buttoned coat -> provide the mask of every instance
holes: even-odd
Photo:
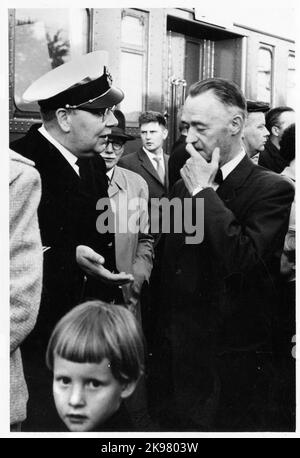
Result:
[[[194,205],[197,199],[203,199],[204,209],[204,238],[202,243],[195,245],[186,243],[186,234],[166,234],[163,271],[164,312],[163,333],[171,348],[172,372],[171,380],[174,385],[175,405],[179,406],[177,413],[186,417],[190,427],[217,430],[260,430],[271,428],[270,417],[270,385],[273,375],[272,358],[274,354],[277,311],[276,302],[278,295],[276,284],[279,275],[280,261],[294,190],[289,181],[268,170],[254,165],[246,155],[215,192],[212,188],[204,189],[192,198]],[[189,194],[182,180],[176,182],[171,197],[190,198]]]
[[[115,265],[114,258],[111,259],[109,245],[111,240],[109,235],[99,234],[96,227],[97,216],[96,205],[98,199],[104,197],[108,198],[106,170],[104,161],[100,156],[94,159],[86,159],[90,170],[91,182],[91,190],[87,190],[82,184],[79,176],[55,146],[48,141],[38,130],[41,125],[34,125],[24,137],[12,143],[11,148],[35,162],[36,167],[40,174],[42,182],[42,195],[38,213],[42,242],[44,249],[44,272],[41,308],[37,325],[32,336],[40,345],[35,345],[36,351],[40,349],[43,360],[46,345],[53,327],[60,318],[84,298],[84,273],[76,263],[76,245],[87,245],[104,256],[108,268],[113,269]],[[105,291],[105,285],[101,284],[98,289]]]
[[[122,287],[125,302],[136,315],[140,316],[140,307],[139,298],[144,281],[149,282],[153,261],[153,238],[149,233],[148,202],[148,186],[144,179],[139,175],[129,170],[116,166],[108,189],[108,194],[110,198],[114,203],[113,210],[116,216],[115,238],[116,264],[118,270],[133,274],[135,279],[134,286],[135,291],[133,291],[131,286],[125,285]]]
[[[16,153],[11,150],[10,155],[9,205],[10,243],[10,423],[14,424],[24,421],[26,417],[26,407],[28,396],[27,386],[24,377],[20,346],[33,329],[38,313],[40,302],[42,286],[42,266],[43,260],[42,247],[38,223],[37,210],[41,195],[41,181],[38,173],[35,169],[33,162]]]

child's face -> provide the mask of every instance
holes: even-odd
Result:
[[[126,389],[127,385],[123,385],[119,381],[115,379],[110,369],[109,360],[105,358],[101,363],[79,363],[70,361],[62,358],[56,355],[54,358],[54,369],[53,392],[56,406],[59,416],[71,432],[82,432],[91,431],[104,422],[119,408],[122,399],[128,396]]]

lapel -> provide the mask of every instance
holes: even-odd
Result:
[[[71,166],[53,144],[48,141],[43,135],[38,132],[39,125],[36,125],[30,132],[29,148],[31,144],[34,150],[34,157],[33,159],[37,168],[41,174],[43,179],[49,183],[53,183],[55,187],[60,188],[60,187],[72,190],[78,189],[78,185],[80,182],[80,178]]]
[[[141,165],[160,185],[160,186],[164,188],[164,184],[161,181],[154,167],[149,159],[147,155],[144,151],[142,147],[138,152],[138,157],[141,163]],[[167,169],[166,172],[167,174]]]
[[[165,188],[167,192],[169,189],[169,177],[168,164],[169,156],[165,154],[163,155],[164,157],[165,173]]]
[[[115,166],[115,168],[112,179],[109,186],[108,190],[108,194],[110,198],[112,197],[119,192],[120,189],[125,189],[126,185],[125,179],[118,166]]]
[[[216,191],[219,197],[223,200],[225,204],[229,204],[232,200],[238,197],[238,190],[243,184],[248,177],[252,172],[255,167],[253,163],[246,154],[244,158],[241,161],[235,168],[226,178],[221,184]]]

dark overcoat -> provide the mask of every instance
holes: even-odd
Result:
[[[98,233],[96,227],[96,219],[99,214],[96,210],[96,203],[99,198],[107,196],[107,182],[105,165],[101,156],[86,160],[90,175],[90,181],[88,190],[82,183],[81,179],[59,151],[38,131],[39,125],[33,125],[24,137],[12,143],[11,148],[33,161],[41,176],[42,186],[42,195],[38,213],[42,242],[44,249],[44,268],[42,302],[36,328],[34,334],[40,339],[44,348],[50,333],[59,318],[81,301],[85,296],[87,291],[92,290],[91,296],[97,295],[93,279],[88,279],[88,285],[84,285],[84,273],[76,263],[76,246],[81,244],[89,246],[106,258],[106,267],[113,269],[115,265],[112,236],[108,234],[104,235]],[[106,286],[99,282],[99,293],[101,298],[101,290],[105,294]]]
[[[173,386],[173,393],[170,399],[178,417],[184,419],[188,429],[205,430],[264,430],[272,427],[269,413],[273,409],[270,398],[273,364],[277,311],[276,302],[278,295],[276,289],[279,273],[281,255],[294,193],[291,183],[277,174],[254,165],[246,155],[215,192],[212,188],[204,189],[191,199],[204,199],[204,240],[199,245],[187,244],[184,232],[166,235],[163,270],[163,315],[161,320],[163,340],[162,347],[166,352],[166,364],[171,360],[171,367],[168,378],[169,386]],[[176,182],[171,197],[190,198],[189,194],[182,180]],[[160,359],[163,352],[160,348]]]

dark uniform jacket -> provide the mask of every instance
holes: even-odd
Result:
[[[272,355],[276,325],[276,281],[279,275],[280,259],[294,193],[292,185],[282,177],[253,164],[246,155],[219,187],[217,191],[207,188],[198,193],[193,199],[204,198],[204,239],[200,245],[185,244],[185,234],[171,234],[166,236],[163,268],[164,316],[163,322],[166,348],[171,348],[172,376],[175,400],[173,404],[178,406],[177,414],[186,417],[189,427],[218,429],[241,430],[245,427],[254,430],[263,429],[268,417],[266,404],[271,377],[269,359]],[[181,179],[174,187],[171,197],[190,197]],[[267,358],[268,370],[264,364]]]
[[[86,286],[91,285],[91,296],[103,298],[100,291],[105,295],[106,288],[103,284],[98,282],[98,295],[91,279],[84,287],[84,273],[76,263],[76,246],[83,244],[92,248],[106,258],[106,266],[111,269],[115,266],[114,260],[113,243],[111,235],[100,235],[96,229],[96,203],[99,198],[107,196],[107,181],[104,162],[100,156],[94,159],[86,159],[90,175],[89,188],[84,187],[80,178],[63,156],[43,135],[38,132],[39,125],[34,125],[24,137],[12,143],[11,148],[35,162],[36,167],[41,176],[42,184],[42,195],[38,213],[42,242],[44,249],[44,268],[42,301],[37,325],[34,332],[39,341],[43,342],[42,347],[46,345],[50,333],[58,319],[82,300],[86,293]]]

